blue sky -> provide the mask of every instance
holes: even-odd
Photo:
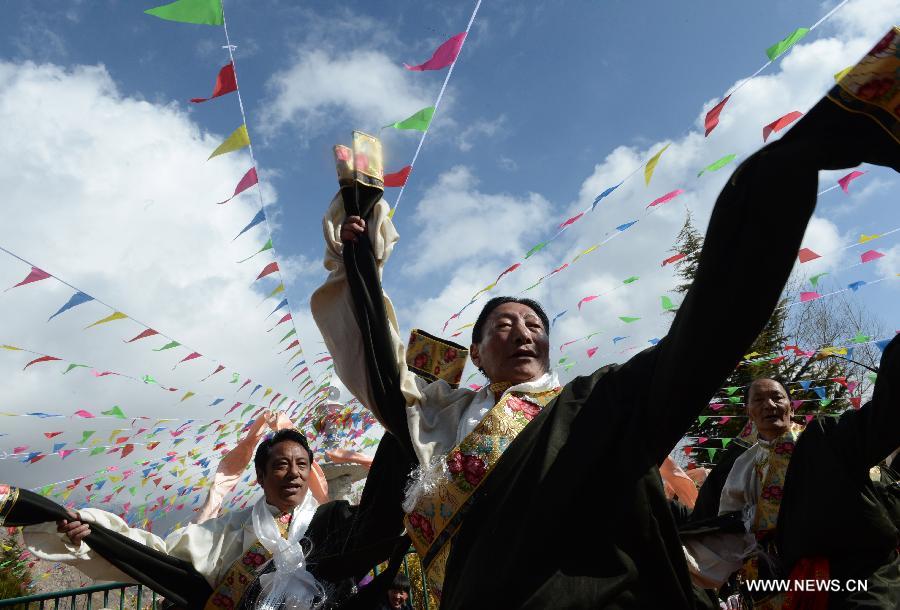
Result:
[[[659,300],[675,283],[665,259],[688,206],[703,229],[717,193],[733,166],[696,179],[697,170],[728,153],[742,160],[761,145],[761,126],[792,110],[806,111],[833,83],[831,75],[857,60],[900,16],[897,0],[853,0],[729,101],[717,131],[703,139],[702,116],[725,92],[766,62],[765,49],[798,27],[816,23],[836,2],[557,2],[531,3],[484,0],[394,220],[402,237],[384,276],[405,333],[412,325],[437,332],[451,313],[606,188],[616,184],[669,142],[649,188],[638,175],[495,290],[516,294],[629,220],[642,222],[528,294],[544,302],[551,316],[568,311],[553,328],[554,346],[600,329],[599,356],[565,352],[579,363],[567,376],[625,357],[665,332],[670,316],[660,315]],[[147,323],[271,386],[292,390],[265,314],[277,303],[257,304],[276,285],[268,279],[250,286],[269,254],[235,265],[266,242],[261,227],[230,241],[258,210],[256,188],[218,208],[250,164],[246,151],[206,161],[207,154],[242,121],[235,94],[194,106],[186,100],[210,94],[217,70],[228,61],[222,28],[164,22],[141,13],[154,2],[5,2],[0,27],[0,119],[8,142],[0,158],[0,174],[7,189],[0,244]],[[401,64],[425,61],[438,44],[464,29],[474,2],[321,2],[224,0],[241,90],[275,241],[297,327],[308,355],[323,349],[308,313],[308,294],[323,280],[321,217],[336,188],[331,145],[349,142],[353,128],[372,131],[432,103],[446,72],[406,73]],[[47,282],[0,296],[8,334],[0,342],[166,379],[183,388],[202,376],[122,341],[137,326],[81,329],[109,312],[88,304],[49,324],[45,320],[72,292]],[[867,173],[849,191],[825,193],[804,244],[826,256],[796,271],[801,279],[827,270],[822,293],[897,273],[900,255],[896,234],[870,244],[887,256],[864,267],[850,267],[862,249],[839,250],[859,237],[900,226],[896,174],[865,166]],[[0,357],[11,390],[5,412],[71,412],[86,405],[122,404],[128,413],[209,421],[215,412],[169,401],[125,382],[67,378]],[[898,282],[886,281],[853,294],[880,319],[885,332],[898,328]],[[395,171],[410,161],[419,133],[384,130],[386,167]],[[48,459],[31,467],[0,463],[0,479],[33,477],[36,484],[52,480]],[[28,272],[27,265],[0,257],[0,283],[11,286]],[[647,202],[678,187],[687,192],[649,217],[642,216]],[[40,429],[23,424],[19,436],[26,445]],[[726,290],[746,290],[754,278],[737,278]],[[91,465],[73,456],[65,463],[74,473]],[[605,296],[577,310],[580,297],[601,293]],[[639,316],[640,322],[623,328],[617,316]],[[822,175],[822,189],[834,184],[839,172]],[[623,289],[621,279],[635,275],[642,280]],[[628,334],[632,344],[613,344],[611,338]],[[232,389],[225,385],[207,390],[212,396]],[[472,322],[472,309],[457,322]]]

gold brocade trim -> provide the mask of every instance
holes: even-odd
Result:
[[[847,111],[865,114],[873,119],[900,144],[900,27],[895,26],[832,88],[828,95],[829,99]]]
[[[468,357],[468,350],[459,344],[444,340],[419,329],[412,329],[407,347],[406,356],[406,364],[410,371],[428,381],[443,380],[456,389],[459,385]]]
[[[436,597],[440,597],[453,537],[475,492],[489,476],[509,445],[541,411],[544,407],[557,397],[562,389],[558,387],[551,390],[537,393],[511,392],[504,395],[468,436],[444,458],[445,476],[438,484],[435,491],[420,498],[413,510],[405,518],[407,532],[424,565],[427,583]]]
[[[18,498],[19,494],[19,490],[17,487],[13,487],[6,485],[0,485],[0,526],[3,526],[6,518],[10,513]]]
[[[250,585],[255,581],[263,567],[271,559],[271,555],[258,540],[246,551],[242,557],[234,562],[222,580],[216,587],[204,606],[204,610],[232,610],[237,607]]]

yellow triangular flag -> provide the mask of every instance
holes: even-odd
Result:
[[[191,391],[187,391],[183,397],[182,396],[181,402],[182,402],[187,399],[194,395],[195,395],[195,393]]]
[[[0,349],[1,348],[13,351],[23,351],[23,348],[16,347],[11,345],[9,345],[3,344],[5,345],[0,345]]]
[[[113,321],[127,318],[128,316],[121,312],[116,311],[112,314],[106,317],[93,323],[85,328],[86,329],[102,324]]]
[[[295,353],[291,356],[287,362],[287,364],[290,364],[291,360],[302,353],[304,353],[303,352],[302,348]]]
[[[835,82],[838,82],[852,70],[854,66],[850,66],[838,72],[834,75]]]
[[[238,128],[224,141],[218,146],[208,158],[208,160],[219,155],[235,151],[250,145],[249,137],[246,126],[247,125],[243,124]]]
[[[645,182],[648,186],[649,184],[655,169],[660,157],[670,145],[667,144],[655,155],[648,161],[644,170]]]
[[[273,391],[272,388],[266,388],[263,397],[264,398],[269,395]]]
[[[283,284],[279,284],[266,298],[268,299],[277,294],[284,291],[285,288]]]
[[[579,258],[593,251],[598,248],[600,244],[597,244],[579,253],[572,261],[572,263],[576,262]]]
[[[869,235],[861,234],[859,241],[860,245],[867,242],[878,238],[882,236],[879,234],[875,234]]]

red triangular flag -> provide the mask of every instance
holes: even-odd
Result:
[[[805,263],[815,259],[820,258],[820,255],[808,248],[802,248],[798,253],[798,258],[801,263]]]
[[[241,193],[254,185],[258,184],[258,178],[256,168],[253,167],[245,173],[235,188],[233,195],[224,201],[218,203],[219,206],[226,203]]]
[[[225,365],[218,365],[216,369],[209,375],[201,380],[201,382],[204,381],[210,377],[225,369]]]
[[[855,397],[850,397],[850,401],[852,405],[855,409],[859,409],[861,406],[861,397],[857,396]]]
[[[405,184],[411,172],[412,166],[408,165],[397,172],[383,175],[383,183],[385,187],[403,187]]]
[[[193,352],[187,356],[177,363],[180,364],[186,361],[192,360],[202,356],[199,352]]]
[[[272,262],[265,266],[258,276],[257,275],[256,281],[279,270],[277,262]]]
[[[133,338],[123,342],[129,343],[148,337],[158,334],[158,332],[149,328]]]
[[[48,439],[52,439],[54,437],[60,434],[62,434],[62,430],[58,432],[47,432],[43,433]]]
[[[201,103],[237,90],[237,84],[232,62],[220,69],[217,76],[216,83],[212,95],[208,98],[193,98],[189,101],[193,103]]]
[[[719,116],[731,96],[727,96],[707,113],[705,120],[705,136],[707,136],[715,129],[719,122]]]
[[[792,111],[769,124],[763,127],[763,138],[765,142],[767,139],[773,132],[777,132],[803,116],[803,113],[796,111]]]
[[[668,264],[674,263],[686,257],[686,253],[679,253],[666,259],[662,262],[661,266],[665,266]]]
[[[50,361],[57,361],[61,359],[56,357],[50,356],[43,356],[29,362],[23,369],[24,370],[33,364]]]
[[[51,277],[50,274],[38,268],[32,266],[31,271],[25,279],[5,290],[7,290],[24,285],[45,279]]]

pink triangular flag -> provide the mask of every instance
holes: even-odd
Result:
[[[885,255],[875,250],[870,250],[861,254],[860,258],[862,263],[867,263],[876,260],[885,256]]]
[[[813,291],[807,292],[801,292],[800,297],[800,302],[806,302],[810,301],[815,300],[821,297],[820,293]]]
[[[705,136],[708,136],[715,128],[719,122],[719,116],[731,96],[727,96],[707,113],[705,120]]]
[[[583,212],[568,219],[563,223],[559,225],[559,228],[563,228],[567,226],[571,225],[578,221],[584,214]]]
[[[62,459],[65,459],[67,456],[76,451],[77,450],[71,449],[63,449],[58,452]]]
[[[36,267],[32,267],[31,271],[25,279],[5,290],[7,290],[24,285],[49,278],[50,274]]]
[[[801,117],[804,113],[797,111],[793,111],[763,127],[763,138],[765,142],[771,133],[779,131]]]
[[[256,168],[253,167],[245,173],[235,188],[233,195],[224,201],[218,203],[218,205],[225,204],[238,195],[252,186],[258,184],[258,178]]]
[[[592,358],[598,350],[598,347],[592,347],[587,350],[587,354],[588,358]]]
[[[651,202],[647,207],[653,207],[667,202],[673,199],[683,193],[683,189],[678,189],[664,195],[661,197]]]
[[[849,184],[854,180],[865,174],[866,172],[854,170],[837,181],[841,188],[845,193],[849,193]]]
[[[798,258],[800,263],[804,263],[820,258],[820,255],[808,248],[802,248],[798,253]]]
[[[383,175],[383,183],[385,187],[403,187],[405,184],[411,171],[412,167],[408,165],[397,172]]]
[[[84,418],[94,418],[95,416],[89,412],[85,410],[82,409],[75,412],[74,415]]]
[[[577,306],[580,311],[582,304],[589,302],[596,299],[600,295],[590,295],[580,300]],[[560,350],[563,347],[561,346]],[[566,345],[568,344],[563,344]]]
[[[450,65],[455,61],[463,45],[467,33],[463,32],[452,37],[440,45],[434,52],[431,58],[423,63],[415,66],[403,65],[407,70],[414,71],[436,70],[441,69]]]

